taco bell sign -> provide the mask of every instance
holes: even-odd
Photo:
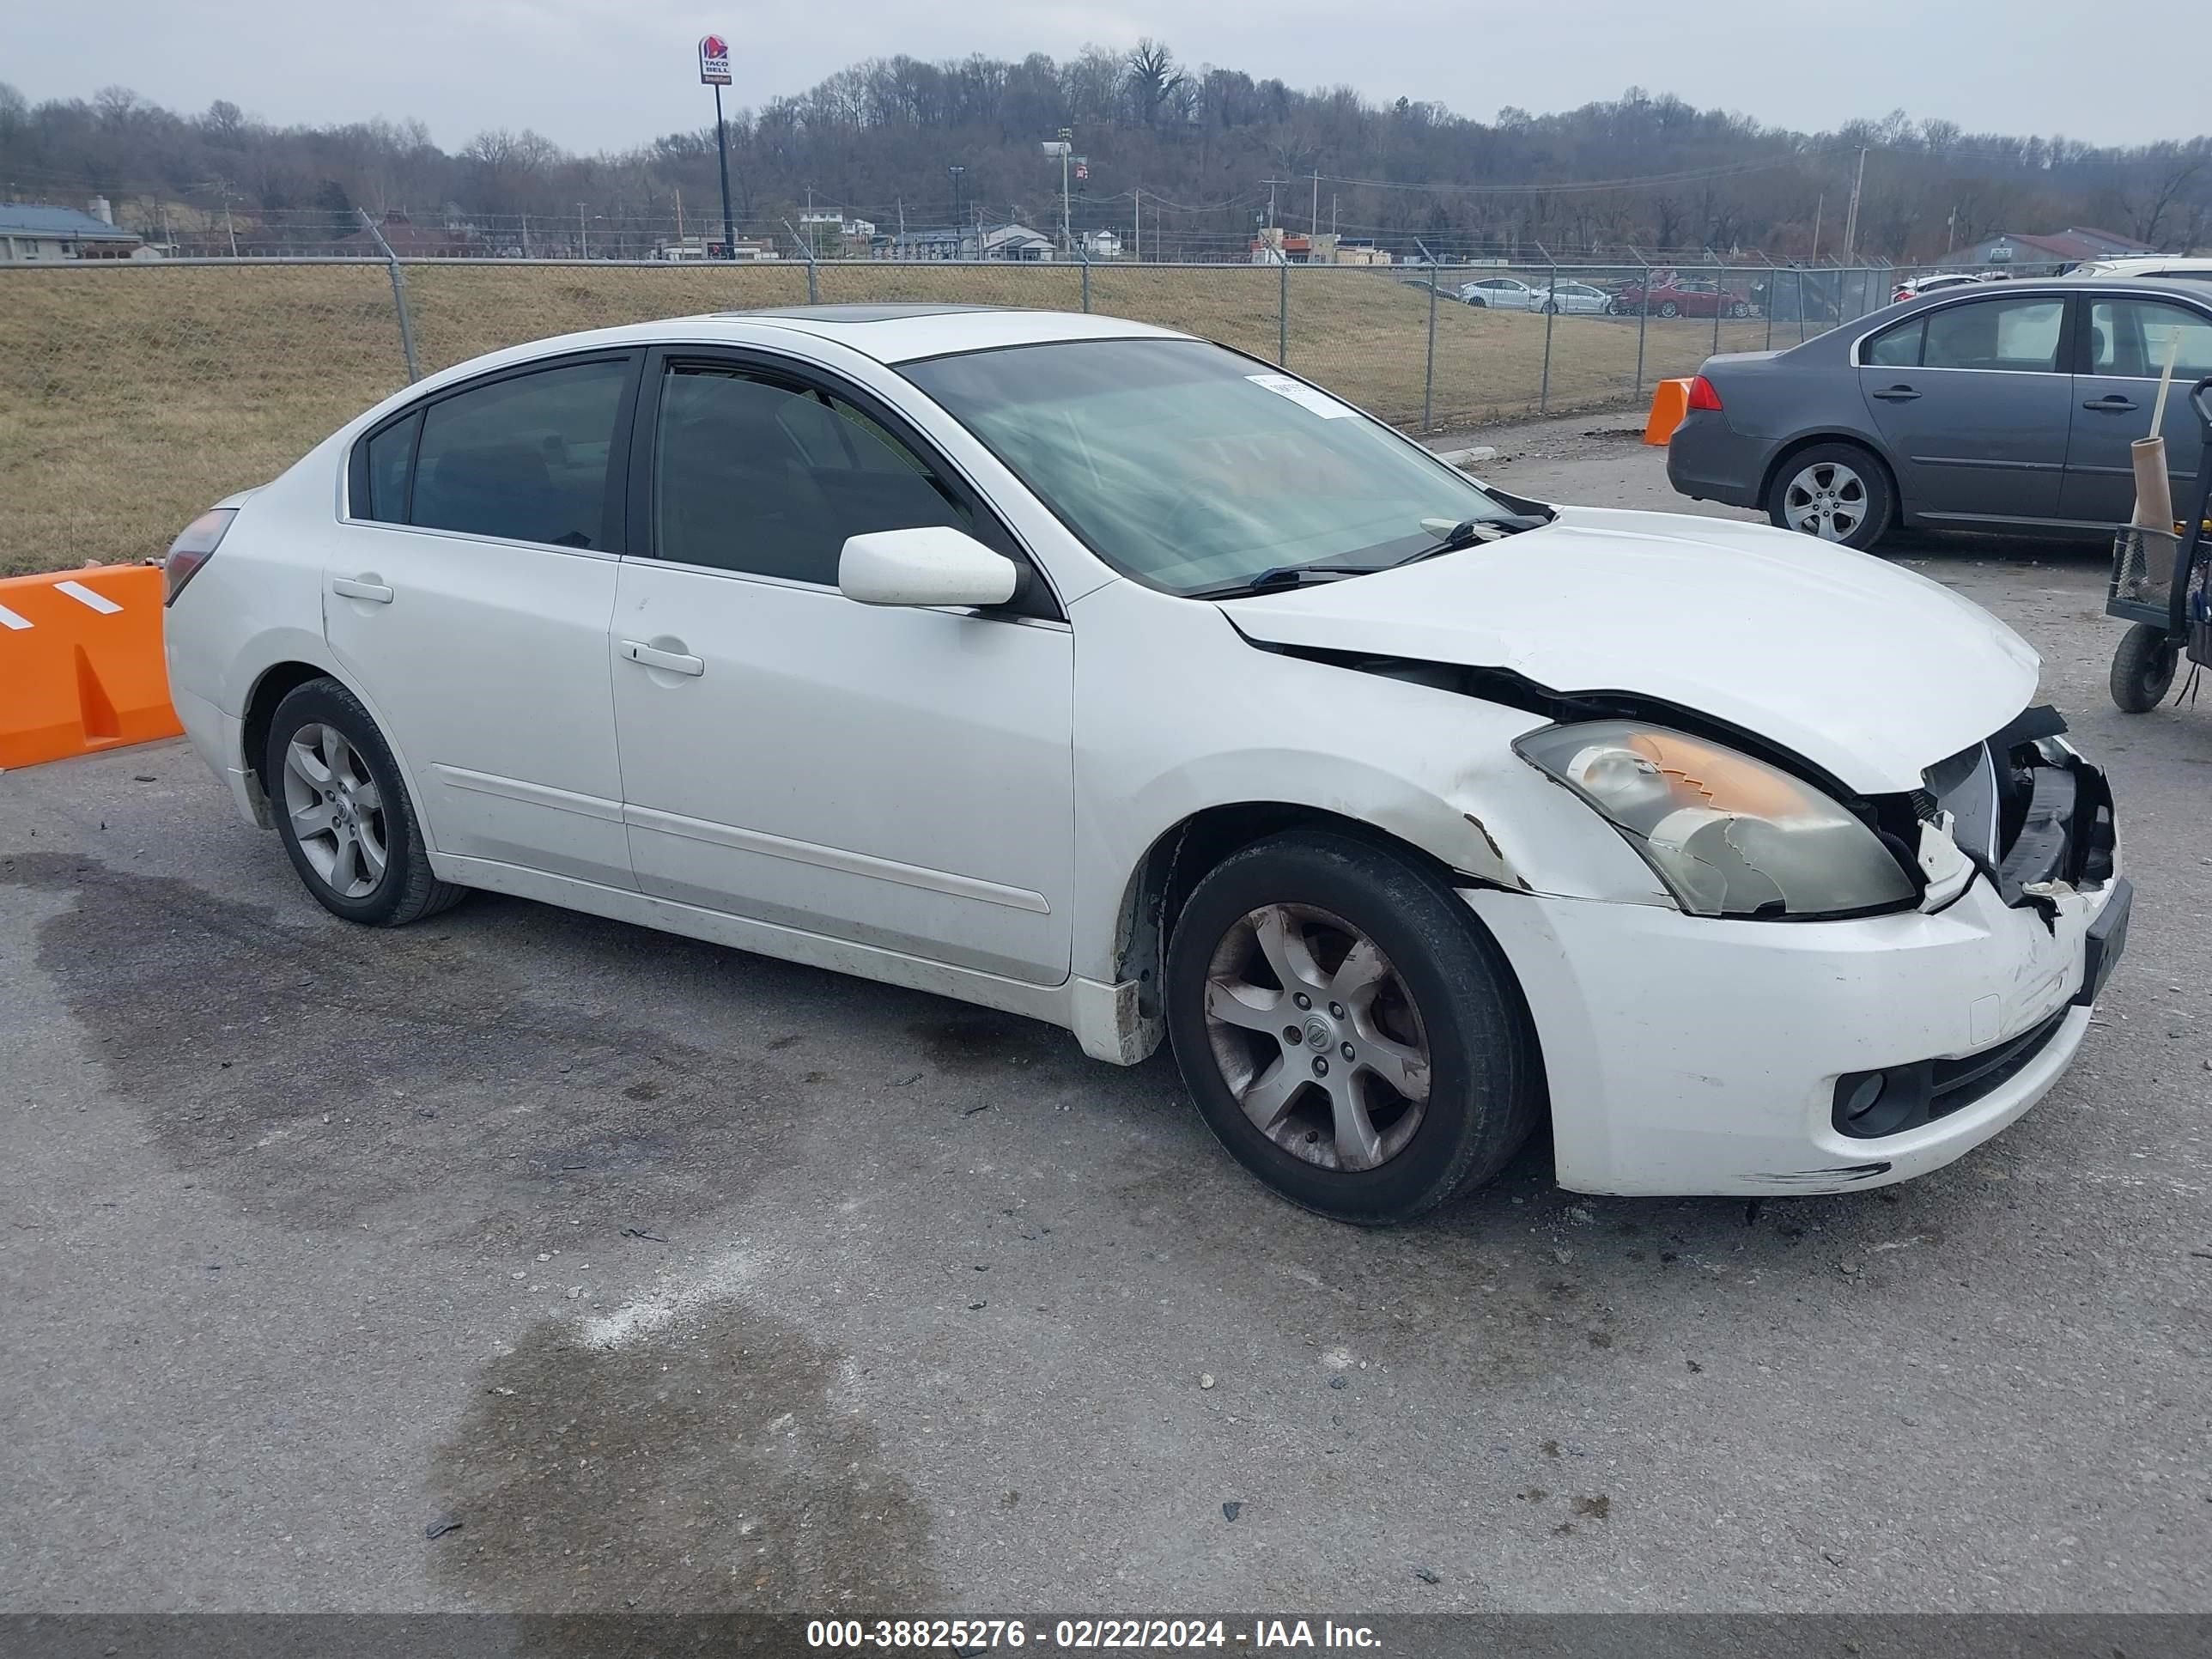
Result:
[[[726,38],[710,33],[698,41],[698,51],[701,83],[720,87],[732,84],[729,48]]]

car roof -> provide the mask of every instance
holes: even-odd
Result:
[[[2020,278],[1975,285],[1984,291],[1971,296],[1954,285],[1917,295],[1912,299],[1884,309],[1904,314],[1914,309],[1932,309],[1942,305],[1973,302],[1984,298],[1994,301],[2046,291],[2075,292],[2104,291],[2115,296],[2140,297],[2147,293],[2192,300],[2201,305],[2212,297],[2204,283],[2187,278],[2136,277],[2114,273],[2095,275]]]
[[[1151,325],[1092,313],[981,306],[878,303],[775,307],[678,319],[689,328],[717,324],[756,340],[762,327],[798,332],[835,342],[887,364],[961,353],[1033,344],[1105,338],[1182,338],[1189,337]]]
[[[2212,271],[2212,258],[2174,256],[2132,256],[2126,258],[2087,261],[2077,269],[2090,276],[2129,276],[2145,271]]]

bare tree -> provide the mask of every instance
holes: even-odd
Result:
[[[1169,46],[1146,36],[1129,53],[1127,61],[1128,87],[1138,120],[1146,127],[1156,126],[1164,109],[1173,109],[1185,86],[1186,77],[1176,64]]]

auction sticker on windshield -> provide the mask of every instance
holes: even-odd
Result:
[[[1304,407],[1326,419],[1355,417],[1357,410],[1320,391],[1288,376],[1277,374],[1261,374],[1245,377],[1251,382]]]

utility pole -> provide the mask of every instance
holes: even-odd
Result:
[[[1854,179],[1849,199],[1844,235],[1846,261],[1855,260],[1856,256],[1856,237],[1868,149],[1863,146],[1859,150]]]
[[[1957,218],[1957,209],[1954,204],[1947,216],[1947,238],[1944,258],[1947,262],[1954,250]]]
[[[1825,202],[1825,192],[1821,192],[1816,198],[1816,214],[1812,241],[1812,247],[1808,264],[1817,264],[1818,260]]]
[[[1276,226],[1276,189],[1279,184],[1288,182],[1270,178],[1266,181],[1269,189],[1267,225],[1271,228]]]
[[[580,201],[577,204],[578,210],[580,240],[580,258],[588,259],[588,235],[586,217],[586,204]]]
[[[1332,191],[1332,236],[1339,233],[1339,209],[1340,198],[1339,193]]]
[[[1056,140],[1044,141],[1041,147],[1047,157],[1056,155],[1060,161],[1062,173],[1062,231],[1063,253],[1073,255],[1070,194],[1070,171],[1072,154],[1072,128],[1062,127]]]
[[[1141,186],[1137,186],[1133,191],[1133,230],[1132,258],[1141,263]]]
[[[1310,235],[1318,235],[1318,192],[1319,175],[1316,168],[1312,176],[1312,194],[1310,212]]]

